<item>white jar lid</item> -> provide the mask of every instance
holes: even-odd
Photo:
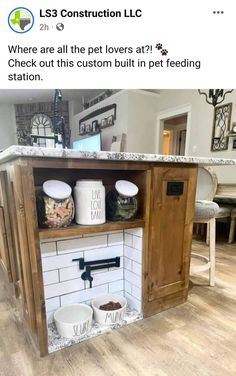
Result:
[[[61,181],[55,180],[48,180],[43,183],[43,189],[44,193],[48,195],[50,197],[56,199],[65,199],[69,197],[71,195],[72,191],[71,187],[67,184]]]
[[[132,197],[136,195],[137,195],[139,189],[138,188],[134,183],[124,180],[117,180],[115,184],[115,188],[119,194],[124,195],[122,196]]]
[[[102,185],[102,180],[86,179],[80,179],[82,180],[77,180],[76,183],[77,187],[79,185],[87,186],[88,185],[98,185],[96,184]]]

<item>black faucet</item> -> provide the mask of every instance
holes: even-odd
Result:
[[[88,280],[90,283],[90,288],[92,288],[92,284],[93,278],[91,275],[91,271],[97,270],[115,267],[120,267],[120,257],[116,257],[114,258],[106,259],[89,261],[85,262],[84,258],[80,258],[72,259],[73,263],[79,261],[79,269],[81,270],[85,268],[85,270],[81,275],[81,279],[85,281]]]
[[[92,288],[92,284],[93,278],[91,275],[91,268],[90,266],[86,266],[86,271],[82,273],[83,274],[81,276],[82,280],[86,281],[87,279],[90,283],[90,288]]]

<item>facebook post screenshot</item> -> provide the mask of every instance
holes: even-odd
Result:
[[[0,5],[1,60],[0,64],[0,376],[236,376],[236,127],[235,22],[236,6],[231,0],[179,1],[108,0],[62,1],[9,0]]]

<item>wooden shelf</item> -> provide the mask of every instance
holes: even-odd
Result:
[[[140,219],[137,219],[132,221],[116,222],[107,222],[103,224],[97,225],[90,225],[92,226],[84,225],[79,225],[73,224],[68,227],[64,228],[48,229],[39,229],[39,234],[40,240],[51,239],[61,238],[66,237],[72,237],[87,234],[91,234],[95,233],[104,232],[114,231],[132,228],[144,227],[144,220]]]

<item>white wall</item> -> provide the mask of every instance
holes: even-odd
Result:
[[[159,95],[152,93],[139,90],[128,90],[128,112],[129,116],[128,121],[127,147],[127,151],[131,152],[150,153],[155,153],[156,127],[156,122],[158,107]]]
[[[102,146],[103,150],[110,150],[111,140],[112,142],[112,135],[117,136],[123,133],[127,133],[128,115],[128,92],[124,90],[119,92],[87,109],[74,116],[73,126],[72,133],[72,142],[79,139],[79,120],[94,111],[103,107],[114,103],[117,104],[117,114],[115,124],[102,130]]]
[[[74,121],[72,133],[74,141],[79,138],[78,128],[79,126],[79,120],[94,111],[102,107],[115,103],[117,104],[117,115],[115,125],[102,130],[102,146],[103,150],[110,150],[112,136],[118,136],[123,133],[127,133],[127,152],[155,153],[156,125],[156,120],[158,108],[158,101],[159,95],[152,93],[139,90],[122,90],[101,102],[78,114],[74,117]]]
[[[115,103],[117,104],[117,108],[116,119],[114,126],[108,127],[102,130],[102,142],[103,150],[110,150],[110,148],[112,140],[112,136],[118,136],[122,134],[123,133],[127,133],[128,115],[128,93],[127,91],[123,91],[116,94],[115,94],[108,98],[103,102],[101,102],[100,107],[101,107]],[[95,105],[94,108],[96,110]]]
[[[12,145],[17,143],[16,130],[16,123],[15,116],[14,105],[2,104],[0,104],[0,150],[2,150]]]
[[[201,156],[220,158],[236,158],[236,151],[232,149],[232,139],[229,140],[228,150],[215,152],[211,152],[211,142],[213,125],[214,107],[206,103],[205,97],[199,94],[197,90],[160,90],[159,106],[159,111],[162,112],[167,111],[179,106],[184,106],[191,105],[192,109],[191,114],[191,118],[189,144],[188,150],[186,150],[186,155]],[[224,166],[214,168],[217,174],[218,179],[220,183],[236,183],[236,167]],[[231,123],[236,120],[236,91],[232,92],[234,93],[228,94],[224,103],[232,102],[233,104]],[[156,152],[159,152],[158,147]]]

